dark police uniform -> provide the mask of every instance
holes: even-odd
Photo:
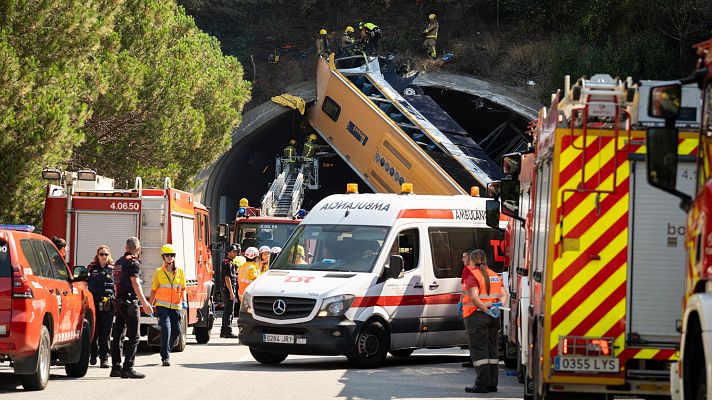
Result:
[[[89,272],[88,287],[93,296],[96,313],[96,317],[95,334],[92,341],[91,348],[91,357],[94,361],[98,355],[103,366],[108,361],[109,347],[109,342],[114,314],[115,297],[115,293],[113,271],[113,265],[109,264],[103,267],[98,263],[93,262],[88,267]]]
[[[138,297],[132,286],[131,277],[139,277],[140,267],[140,260],[129,253],[125,253],[116,263],[116,267],[119,271],[118,278],[116,284],[117,291],[116,296],[116,309],[112,337],[112,358],[113,370],[121,369],[122,361],[122,347],[124,336],[128,339],[123,349],[124,353],[123,372],[133,370],[136,352],[140,336],[139,325],[140,308]]]
[[[227,257],[223,259],[221,270],[221,288],[224,308],[223,309],[223,315],[221,331],[221,336],[229,335],[232,331],[232,323],[235,304],[235,300],[232,299],[227,287],[225,284],[225,278],[229,277],[233,290],[233,296],[237,286],[237,271],[232,259]]]

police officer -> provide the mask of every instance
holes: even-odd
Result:
[[[109,247],[104,244],[98,247],[94,260],[88,267],[89,276],[88,281],[88,288],[93,297],[96,312],[95,333],[91,345],[91,350],[90,365],[96,365],[98,356],[100,360],[100,368],[109,368],[108,356],[109,350],[109,342],[114,314],[115,297],[113,271],[114,267]]]
[[[110,377],[116,377],[138,379],[144,378],[145,374],[135,371],[133,367],[140,336],[139,325],[140,308],[148,315],[153,314],[153,309],[142,291],[139,275],[140,271],[140,262],[139,258],[141,249],[139,238],[131,237],[126,241],[126,252],[116,263],[116,267],[120,271],[118,275],[116,299],[116,309],[112,335],[112,367]],[[122,368],[122,345],[125,353]],[[129,338],[126,344],[122,343],[125,337]]]
[[[221,275],[223,282],[221,290],[224,305],[223,310],[222,324],[220,337],[233,339],[239,337],[232,332],[232,320],[233,320],[237,281],[237,274],[235,260],[241,250],[239,244],[233,244],[228,247],[226,256],[223,260],[221,268]]]

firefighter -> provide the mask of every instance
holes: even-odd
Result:
[[[319,35],[316,40],[316,46],[317,56],[328,57],[330,52],[330,47],[326,29],[322,29],[319,31]]]
[[[356,43],[356,39],[354,36],[355,29],[351,26],[347,26],[341,36],[341,40],[340,45],[342,50],[347,54],[351,53],[352,46]]]
[[[114,377],[137,379],[145,378],[145,374],[135,371],[134,366],[136,352],[139,340],[139,322],[140,312],[139,308],[149,315],[153,315],[153,308],[144,295],[140,283],[140,257],[141,248],[139,239],[131,236],[126,243],[126,252],[116,263],[116,268],[120,271],[116,284],[117,289],[115,318],[112,330],[112,341],[111,346],[113,367],[109,376]],[[122,366],[122,346],[125,353]],[[129,339],[124,343],[125,336]]]
[[[96,311],[95,324],[95,333],[91,343],[91,348],[90,365],[96,365],[98,355],[100,362],[100,368],[110,368],[108,360],[109,350],[109,342],[114,314],[115,294],[114,288],[113,265],[114,261],[111,256],[109,247],[105,245],[100,245],[97,250],[93,262],[89,264],[88,269],[89,275],[88,282],[88,289],[92,294]]]
[[[430,14],[428,18],[429,20],[428,26],[426,28],[423,33],[425,39],[422,45],[423,48],[428,54],[432,59],[437,59],[436,44],[438,36],[439,25],[435,14]]]
[[[223,311],[222,323],[220,337],[232,339],[239,337],[232,332],[232,322],[234,313],[237,279],[236,265],[235,261],[239,255],[241,247],[237,244],[233,244],[229,246],[221,267],[221,276],[223,280],[223,284],[221,291],[224,306]]]
[[[312,133],[308,137],[307,141],[304,144],[302,150],[302,158],[307,162],[311,160],[314,155],[316,151],[316,145],[317,135]]]
[[[464,388],[467,393],[488,393],[497,391],[499,355],[498,350],[499,314],[501,305],[507,301],[507,292],[499,276],[488,267],[486,253],[479,248],[470,253],[470,264],[468,268],[471,274],[467,277],[463,287],[462,296],[464,321],[469,340],[470,354],[476,373],[476,381],[474,386]]]
[[[296,159],[296,150],[295,146],[297,142],[293,139],[291,139],[288,145],[284,148],[282,161],[291,164],[295,163]]]
[[[378,42],[382,35],[380,28],[376,25],[370,22],[359,22],[358,26],[360,31],[360,41],[366,45],[370,53],[376,53],[378,50]]]
[[[241,266],[238,272],[238,296],[241,302],[242,301],[242,297],[245,290],[260,274],[260,269],[257,263],[257,259],[259,256],[259,250],[255,247],[250,247],[245,250],[244,257],[246,258],[246,262]]]
[[[161,247],[161,256],[164,264],[153,272],[152,289],[149,301],[156,306],[156,312],[161,330],[161,347],[160,351],[162,366],[170,366],[170,351],[181,334],[181,327],[182,311],[186,287],[185,271],[175,265],[176,250],[172,244],[166,244]]]
[[[267,272],[269,268],[270,262],[271,248],[267,245],[259,247],[259,261],[260,273],[262,274]]]

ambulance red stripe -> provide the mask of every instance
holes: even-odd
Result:
[[[425,305],[448,304],[458,304],[460,297],[460,293],[445,293],[447,294],[431,295],[427,296],[423,295],[382,296],[370,296],[356,297],[351,307],[361,308],[379,306],[418,306]]]

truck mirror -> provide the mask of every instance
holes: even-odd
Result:
[[[73,270],[73,280],[74,282],[87,281],[89,276],[87,268],[84,266],[75,266]]]
[[[678,133],[676,129],[666,128],[648,128],[646,135],[646,144],[647,150],[646,157],[646,161],[648,180],[649,184],[666,191],[674,191],[676,187],[677,168],[678,160]]]
[[[503,174],[510,176],[514,178],[518,176],[521,170],[521,160],[522,158],[520,153],[512,153],[502,156],[502,162],[501,160]]]
[[[679,115],[681,107],[682,89],[681,84],[671,84],[667,85],[654,87],[651,89],[648,110],[649,115],[653,117],[669,119],[676,119]]]
[[[219,224],[217,228],[218,232],[217,233],[218,241],[221,242],[226,242],[228,241],[229,231],[229,225],[227,224]]]
[[[395,279],[399,278],[403,270],[403,266],[404,262],[402,256],[398,255],[391,255],[389,261],[389,265],[386,274],[386,279],[391,279],[391,278]]]
[[[502,211],[505,215],[513,217],[519,217],[520,184],[519,180],[513,180],[502,180],[500,184],[501,185],[500,196],[502,203]]]
[[[486,222],[487,226],[495,229],[499,229],[500,215],[500,202],[497,200],[486,200]]]

